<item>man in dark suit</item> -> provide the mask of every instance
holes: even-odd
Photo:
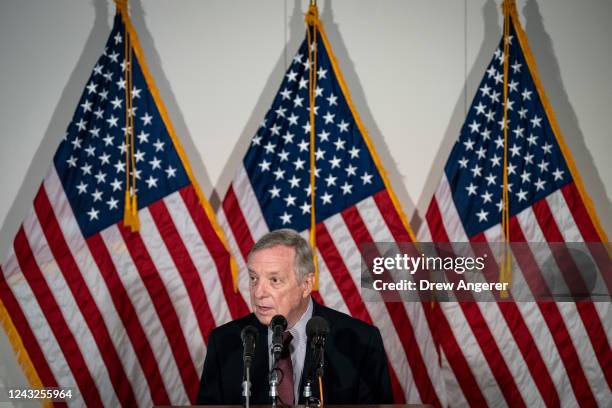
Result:
[[[208,347],[197,400],[198,404],[240,404],[244,401],[242,396],[243,348],[240,333],[245,326],[252,325],[257,329],[258,333],[251,372],[251,404],[268,404],[272,401],[269,395],[268,374],[271,367],[270,358],[271,330],[268,326],[273,316],[281,314],[288,320],[286,349],[291,353],[284,356],[292,375],[282,376],[281,387],[286,380],[293,391],[281,395],[282,402],[291,405],[304,403],[303,390],[305,379],[311,371],[311,350],[307,343],[305,328],[307,321],[313,316],[320,316],[328,322],[330,327],[324,350],[323,396],[326,404],[380,404],[393,402],[386,357],[380,333],[378,329],[354,318],[318,304],[311,299],[314,277],[314,268],[312,252],[307,242],[294,230],[276,230],[265,235],[253,247],[248,257],[251,305],[254,313],[214,329],[209,338]],[[319,386],[315,383],[312,388],[314,397],[319,397]]]

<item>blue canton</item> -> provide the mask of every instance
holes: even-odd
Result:
[[[290,65],[272,105],[251,144],[243,163],[268,226],[271,230],[279,228],[291,228],[300,231],[310,228],[310,128],[308,43],[305,39]],[[320,35],[317,35],[317,52],[315,114],[315,214],[317,224],[385,188],[384,184],[345,98]]]
[[[103,54],[98,60],[88,81],[66,135],[54,157],[54,164],[76,218],[84,236],[88,237],[122,220],[126,179],[126,160],[125,121],[126,111],[124,70],[126,66],[124,55],[125,28],[118,14],[115,19],[113,28]],[[134,148],[136,167],[136,189],[139,210],[191,183],[187,175],[145,81],[139,62],[132,50],[132,91],[135,139]]]
[[[473,236],[501,222],[504,151],[503,88],[503,42],[502,38],[469,110],[458,139],[444,169],[451,188],[454,202],[468,236]],[[570,182],[571,177],[537,91],[512,24],[509,39],[508,102],[508,178],[511,217]]]

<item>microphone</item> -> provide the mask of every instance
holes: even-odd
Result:
[[[273,355],[275,360],[279,359],[282,352],[283,346],[282,333],[286,330],[287,326],[287,321],[285,317],[279,314],[280,315],[276,315],[271,319],[270,326],[273,332],[272,339],[271,351]]]
[[[258,336],[258,332],[256,328],[250,325],[248,325],[242,329],[241,334],[241,338],[243,345],[243,359],[245,366],[249,366],[253,358],[255,350],[255,346],[256,340]]]
[[[325,339],[330,330],[328,322],[323,318],[319,316],[313,316],[308,322],[306,326],[306,332],[308,339],[310,339],[311,348],[321,347],[324,346]]]

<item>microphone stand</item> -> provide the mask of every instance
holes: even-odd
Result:
[[[315,378],[323,377],[324,367],[324,337],[319,337],[314,339],[312,344],[313,352],[313,366],[309,369],[310,372],[305,383],[303,391],[303,395],[305,399],[306,408],[315,407],[321,407],[321,399],[313,398],[312,389],[312,383]],[[320,390],[321,394],[322,390]]]
[[[243,378],[242,385],[242,395],[245,399],[245,408],[250,408],[251,384],[250,378],[250,374],[251,358],[249,357],[245,357],[244,362]]]
[[[277,408],[278,398],[278,388],[279,382],[277,365],[278,361],[278,354],[273,352],[271,348],[271,354],[273,359],[273,363],[272,368],[269,374],[269,386],[270,388],[269,395],[272,399],[272,408]]]

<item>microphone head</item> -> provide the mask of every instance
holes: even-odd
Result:
[[[247,337],[252,336],[255,342],[259,334],[257,329],[251,325],[248,325],[243,328],[241,332],[241,340],[244,342]]]
[[[276,315],[271,319],[270,326],[273,328],[280,325],[282,327],[282,331],[285,331],[288,325],[287,321],[285,317],[279,314],[280,315]]]
[[[318,336],[325,336],[329,333],[330,329],[328,322],[323,318],[319,316],[313,316],[308,322],[306,326],[306,333],[308,338],[312,338]]]

